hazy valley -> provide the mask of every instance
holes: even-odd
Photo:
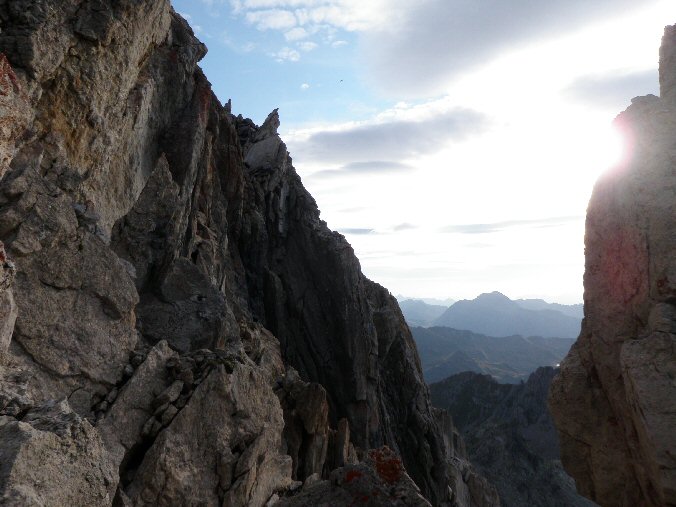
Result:
[[[430,385],[431,399],[435,406],[448,410],[463,437],[470,459],[498,490],[502,507],[515,507],[531,505],[566,507],[590,507],[596,504],[577,494],[573,480],[566,474],[561,464],[558,436],[547,407],[547,395],[556,370],[550,367],[537,369],[524,383],[513,385],[500,384],[488,376],[475,373],[461,373]]]

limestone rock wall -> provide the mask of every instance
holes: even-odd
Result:
[[[9,436],[0,440],[0,499],[10,505],[264,505],[274,497],[293,496],[308,477],[328,478],[333,471],[368,459],[368,450],[387,445],[413,479],[401,482],[404,496],[437,505],[478,506],[474,499],[457,493],[483,484],[465,462],[460,472],[445,434],[432,409],[413,341],[393,296],[363,276],[349,243],[320,220],[317,205],[302,185],[278,132],[279,118],[275,110],[261,127],[221,106],[197,64],[207,50],[166,0],[0,0],[0,239],[7,253],[0,251],[0,430]],[[38,453],[52,453],[48,467],[32,475]],[[68,490],[68,497],[48,497],[49,490]],[[82,471],[94,461],[101,465],[83,476]]]
[[[615,120],[627,139],[627,154],[624,162],[601,178],[596,185],[589,206],[586,220],[585,316],[580,337],[563,363],[550,391],[550,407],[561,437],[562,459],[565,467],[576,480],[579,491],[603,506],[676,506],[676,305],[676,112],[676,27],[666,27],[660,54],[661,97],[650,96],[633,99],[631,106]]]

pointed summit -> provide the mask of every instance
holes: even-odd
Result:
[[[269,137],[278,135],[278,129],[280,125],[280,121],[279,117],[278,108],[275,108],[267,117],[263,124],[260,128],[256,136],[256,141],[260,141]]]
[[[676,25],[665,27],[664,35],[662,39],[662,44],[660,50],[659,80],[660,84],[660,95],[663,100],[676,105]]]

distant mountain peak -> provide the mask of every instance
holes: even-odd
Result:
[[[433,325],[467,330],[491,336],[502,337],[513,335],[576,338],[579,334],[582,309],[563,305],[512,300],[500,292],[494,291],[489,293],[483,293],[473,300],[463,300],[450,307],[434,321]]]
[[[492,291],[494,292],[480,294],[475,300],[497,300],[508,301],[513,302],[509,297],[498,291]]]

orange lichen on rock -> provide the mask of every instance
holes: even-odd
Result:
[[[345,478],[345,483],[349,483],[358,478],[362,477],[363,475],[362,473],[356,470],[352,470],[348,471]]]
[[[28,124],[30,116],[27,97],[21,86],[18,78],[5,54],[0,53],[0,179],[7,170],[16,150],[16,142]]]
[[[16,75],[12,67],[4,53],[0,53],[0,95],[6,96],[12,93],[18,93],[20,90],[20,86]]]
[[[382,448],[369,451],[369,458],[374,461],[377,473],[381,479],[387,483],[392,484],[398,482],[404,474],[404,467],[400,458],[394,454],[395,453],[386,446]]]

